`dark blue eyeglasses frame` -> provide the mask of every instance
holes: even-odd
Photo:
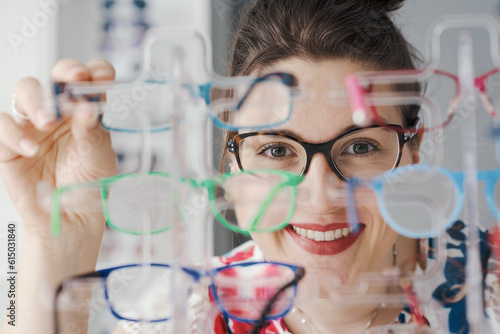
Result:
[[[217,295],[217,289],[215,285],[214,277],[221,272],[234,268],[241,267],[245,267],[262,264],[275,265],[291,269],[294,273],[294,279],[279,289],[276,295],[269,300],[274,302],[278,295],[284,291],[283,287],[289,288],[293,287],[294,294],[293,301],[297,293],[297,283],[304,275],[304,269],[298,266],[277,262],[244,262],[213,269],[208,271],[191,268],[181,267],[181,270],[192,277],[195,282],[199,282],[204,277],[211,277],[211,283],[209,287],[217,306],[225,316],[237,321],[251,324],[259,321],[259,319],[248,319],[235,316],[230,314],[224,307],[224,305]],[[99,278],[104,284],[104,295],[108,306],[113,316],[120,320],[135,322],[140,320],[123,317],[116,312],[110,302],[107,287],[106,281],[109,275],[114,271],[125,268],[138,267],[143,267],[141,263],[122,266],[105,269],[70,278],[62,282],[58,287],[55,294],[54,305],[54,321],[56,332],[58,334],[58,295],[62,292],[65,285],[73,280]],[[277,315],[273,316],[265,315],[265,320],[271,320],[284,317],[292,308],[293,302],[288,306],[284,311]],[[148,266],[155,267],[172,268],[167,264],[152,263]],[[168,321],[171,318],[162,318],[160,319],[150,320],[151,323]]]

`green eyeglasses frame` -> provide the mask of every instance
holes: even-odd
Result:
[[[261,169],[256,170],[245,171],[233,173],[226,173],[215,179],[208,179],[201,182],[201,186],[207,188],[208,192],[210,209],[217,219],[223,226],[232,231],[249,236],[251,232],[272,232],[280,230],[287,226],[291,219],[295,210],[297,190],[297,185],[301,183],[304,177],[301,175],[279,170]],[[230,223],[221,213],[216,206],[216,198],[215,191],[218,184],[232,177],[243,174],[251,175],[255,174],[264,173],[277,175],[283,178],[284,180],[271,189],[259,210],[254,216],[248,229],[243,229]],[[269,207],[277,193],[286,187],[292,187],[292,191],[291,206],[286,218],[279,224],[269,228],[263,229],[256,227]]]
[[[253,170],[233,173],[226,173],[217,178],[209,179],[200,181],[190,178],[179,178],[180,181],[196,189],[203,188],[207,188],[210,209],[218,221],[226,228],[234,232],[249,236],[251,232],[271,232],[279,230],[287,226],[295,210],[296,202],[297,186],[303,180],[303,176],[284,171],[276,170]],[[262,205],[252,220],[248,229],[243,229],[230,223],[221,213],[217,208],[216,201],[216,191],[217,185],[232,177],[243,174],[250,175],[256,175],[260,173],[272,174],[280,177],[284,180],[279,183],[270,190]],[[162,172],[151,171],[144,174],[132,173],[119,175],[101,179],[93,182],[71,184],[61,187],[56,188],[52,195],[51,218],[51,228],[53,236],[58,236],[61,232],[61,217],[60,213],[61,207],[60,203],[61,197],[65,192],[77,188],[100,188],[101,201],[106,222],[112,229],[123,233],[135,235],[141,235],[144,233],[121,228],[112,222],[107,202],[108,194],[107,187],[125,178],[133,178],[143,176],[157,176],[172,179],[171,174]],[[286,218],[279,225],[264,229],[258,228],[258,224],[269,207],[277,193],[286,187],[292,187],[292,191],[291,206]],[[168,225],[159,229],[151,230],[149,234],[156,234],[169,230],[172,226]]]

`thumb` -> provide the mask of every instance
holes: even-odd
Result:
[[[103,129],[99,124],[99,117],[98,113],[94,111],[89,103],[80,103],[76,108],[73,116],[71,120],[71,129],[76,152],[80,158],[80,160],[92,174],[99,178],[117,174],[116,159],[116,155],[112,148],[110,132]]]

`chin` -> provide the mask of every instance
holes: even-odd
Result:
[[[348,273],[341,270],[337,270],[320,268],[306,268],[306,274],[303,279],[299,284],[299,295],[307,299],[309,298],[330,299],[335,296],[346,292],[346,287],[352,286],[353,282]]]

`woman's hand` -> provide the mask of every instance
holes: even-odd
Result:
[[[75,109],[73,115],[68,115],[59,120],[54,118],[55,113],[43,111],[41,87],[38,81],[32,78],[24,78],[18,82],[15,88],[16,108],[19,113],[27,116],[28,120],[14,119],[7,113],[0,113],[0,172],[10,197],[23,219],[23,232],[40,236],[50,236],[49,214],[37,205],[37,186],[41,180],[51,188],[75,182],[85,182],[116,174],[116,158],[112,148],[109,134],[99,126],[98,115],[84,106]],[[94,60],[85,65],[70,59],[63,59],[56,64],[52,72],[52,81],[65,82],[114,80],[114,70],[111,65],[103,60]]]
[[[116,157],[111,145],[110,134],[100,127],[97,115],[84,103],[77,105],[71,115],[64,115],[62,119],[55,119],[54,113],[44,112],[40,82],[32,78],[24,78],[17,83],[15,90],[17,111],[29,119],[15,119],[6,113],[0,113],[0,173],[11,200],[23,219],[22,248],[19,261],[15,301],[18,317],[15,327],[8,324],[9,318],[3,324],[0,333],[53,333],[53,311],[51,307],[55,290],[62,279],[94,270],[105,225],[104,215],[80,215],[75,219],[66,219],[60,236],[55,238],[50,235],[50,212],[38,206],[37,185],[43,181],[50,189],[71,183],[91,181],[116,174]],[[75,60],[63,59],[56,64],[52,72],[52,81],[65,82],[114,80],[114,70],[110,64],[102,60],[94,60],[84,65]]]

